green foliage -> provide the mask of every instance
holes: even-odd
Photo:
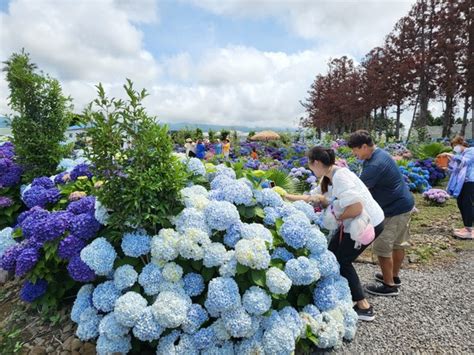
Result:
[[[209,129],[208,134],[208,138],[210,142],[214,142],[216,139],[216,132],[211,129]]]
[[[127,225],[138,225],[153,233],[162,227],[170,225],[169,217],[176,215],[183,208],[177,195],[185,185],[187,174],[184,166],[172,153],[172,144],[167,127],[157,124],[154,117],[148,116],[141,102],[148,95],[144,89],[140,93],[134,89],[132,81],[128,80],[124,87],[128,97],[127,101],[107,97],[101,84],[97,86],[99,97],[91,103],[84,113],[85,123],[89,124],[88,134],[91,139],[91,145],[87,147],[86,154],[93,164],[95,175],[105,183],[98,192],[98,198],[106,207],[112,210],[109,225],[123,231]],[[124,148],[125,141],[130,141],[130,147]]]
[[[220,132],[220,139],[223,140],[229,138],[230,140],[230,131],[225,129],[222,129]]]
[[[38,176],[53,175],[59,162],[65,155],[66,149],[59,143],[64,140],[64,135],[72,118],[70,100],[62,94],[61,86],[57,80],[43,74],[35,73],[36,65],[31,63],[29,55],[23,51],[19,53],[14,53],[5,63],[6,78],[10,90],[9,105],[15,113],[12,118],[12,129],[17,159],[24,169],[23,179],[26,183]]]
[[[248,134],[248,138],[249,138],[253,137],[256,133],[256,132],[252,130],[252,132],[251,130]]]
[[[267,179],[272,181],[276,184],[274,185],[282,188],[286,191],[290,193],[294,193],[296,192],[296,188],[295,183],[287,173],[281,170],[275,169],[271,169],[266,172],[266,175]]]
[[[293,140],[293,136],[292,136],[291,132],[281,132],[279,133],[280,137],[280,141],[284,144],[287,145],[291,144],[292,140]]]
[[[194,137],[195,137],[196,140],[202,140],[204,138],[203,133],[203,132],[200,128],[196,128]]]
[[[5,188],[0,188],[0,196],[8,197],[13,200],[13,204],[11,206],[0,208],[0,230],[6,227],[14,225],[17,217],[21,211],[23,204],[20,198],[20,192],[19,185],[15,187]]]
[[[418,145],[414,145],[410,147],[412,152],[414,156],[418,159],[436,158],[439,154],[452,151],[451,150],[451,148],[442,144],[443,143],[433,142],[433,143]]]

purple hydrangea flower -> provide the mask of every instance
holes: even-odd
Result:
[[[6,157],[2,158],[0,152],[0,188],[5,187],[11,187],[16,185],[20,183],[22,171],[21,167],[17,164],[10,158]]]
[[[73,170],[71,171],[70,176],[72,181],[73,181],[77,180],[78,177],[83,176],[87,176],[89,179],[92,178],[93,174],[92,173],[89,169],[89,165],[85,163],[83,163],[75,166]]]
[[[10,198],[6,196],[0,196],[0,208],[5,208],[10,206],[14,204],[14,201]]]
[[[55,176],[54,181],[55,184],[58,185],[62,185],[66,183],[67,181],[68,180],[64,178],[69,175],[69,172],[65,171]]]
[[[81,250],[86,246],[86,241],[82,239],[78,238],[72,234],[70,234],[60,242],[58,249],[58,253],[59,257],[63,259],[68,260],[75,256],[79,255]]]
[[[40,297],[43,296],[47,289],[48,285],[49,284],[45,281],[47,280],[40,279],[35,283],[33,283],[28,280],[25,282],[20,292],[20,297],[23,301],[31,303]]]
[[[19,243],[14,245],[13,245],[6,249],[0,260],[0,267],[5,270],[11,272],[15,271],[17,257],[22,251],[24,247],[25,246]]]
[[[88,267],[81,259],[79,255],[75,255],[77,256],[72,257],[67,267],[69,274],[73,280],[80,282],[90,282],[94,280],[96,276],[93,270]]]
[[[70,232],[77,237],[86,241],[95,236],[99,230],[101,226],[99,222],[95,218],[93,213],[84,213],[77,215],[72,218]]]
[[[88,196],[82,198],[77,201],[72,202],[68,205],[67,210],[67,211],[77,215],[84,213],[94,213],[95,197],[93,196]]]
[[[22,197],[26,205],[30,208],[37,206],[44,207],[50,204],[54,204],[59,200],[61,195],[59,190],[55,187],[47,189],[41,186],[32,186],[31,188],[25,191]]]
[[[46,189],[54,188],[55,186],[53,181],[48,177],[38,177],[33,180],[31,184],[31,187],[38,187],[36,186],[42,187]]]
[[[14,144],[11,142],[5,142],[0,145],[0,158],[4,158],[13,159],[15,155],[15,153]]]
[[[24,276],[28,272],[35,266],[39,259],[40,255],[38,248],[24,248],[18,256],[16,262],[15,275],[19,277]]]

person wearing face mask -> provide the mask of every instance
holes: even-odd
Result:
[[[377,256],[382,273],[377,273],[373,276],[378,283],[367,285],[365,290],[370,294],[382,296],[398,296],[401,283],[399,274],[405,255],[405,249],[409,247],[409,226],[411,218],[411,212],[414,207],[414,199],[397,165],[391,156],[384,150],[377,148],[368,131],[360,130],[351,134],[348,144],[356,158],[363,161],[363,168],[360,178],[370,191],[373,197],[384,211],[385,219],[385,227],[383,233],[373,242],[373,253]]]
[[[447,193],[457,198],[457,204],[463,220],[464,228],[454,230],[454,236],[459,239],[466,240],[474,240],[473,219],[474,187],[474,148],[469,148],[469,146],[461,136],[456,136],[451,143],[455,155],[448,154],[450,161],[449,167],[451,174],[447,189]]]
[[[340,265],[341,275],[347,279],[351,292],[355,310],[358,314],[360,320],[371,321],[375,319],[373,308],[366,299],[358,276],[353,264],[355,260],[370,244],[358,246],[347,231],[343,227],[343,221],[357,217],[363,213],[367,214],[374,229],[374,236],[375,240],[384,229],[384,215],[382,209],[372,197],[369,191],[362,181],[352,172],[346,168],[336,167],[335,162],[335,154],[334,150],[321,147],[314,147],[307,154],[309,167],[321,182],[315,195],[296,195],[286,194],[285,198],[290,201],[302,200],[308,202],[320,203],[325,208],[331,209],[332,205],[337,199],[339,208],[343,211],[334,214],[339,226],[332,235],[327,249],[333,252]]]

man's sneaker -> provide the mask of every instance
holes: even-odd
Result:
[[[373,321],[375,318],[373,307],[371,306],[367,309],[360,309],[356,304],[353,308],[356,312],[358,315],[358,319],[364,321]]]
[[[383,283],[381,284],[375,284],[367,285],[365,288],[368,293],[373,295],[384,296],[397,296],[399,293],[398,287],[386,285],[387,284]]]
[[[384,283],[384,281],[382,273],[376,273],[374,276],[375,280],[379,282]],[[401,285],[401,279],[398,277],[393,277],[394,285],[396,287],[400,287]]]

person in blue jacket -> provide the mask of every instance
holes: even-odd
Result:
[[[450,166],[451,174],[447,189],[447,193],[457,198],[457,204],[463,220],[464,228],[454,230],[454,234],[455,238],[465,240],[474,240],[473,222],[474,214],[473,208],[474,200],[474,148],[469,148],[469,146],[463,137],[457,136],[451,141],[451,145],[455,154],[448,154],[450,161]]]
[[[196,147],[196,157],[200,159],[204,159],[206,152],[206,148],[202,140],[198,140]]]

